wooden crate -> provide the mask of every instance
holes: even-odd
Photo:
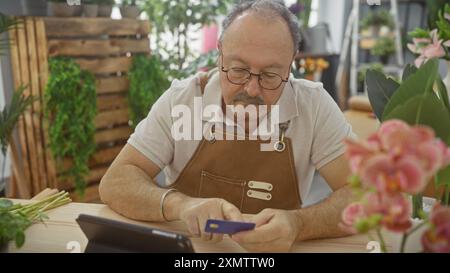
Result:
[[[16,152],[21,159],[21,166],[14,166],[16,172],[24,174],[21,180],[14,176],[14,197],[29,198],[47,187],[73,191],[74,187],[73,181],[61,178],[48,146],[47,123],[43,116],[43,97],[48,77],[48,57],[65,56],[74,58],[81,68],[92,72],[96,78],[97,100],[98,113],[95,119],[96,132],[95,139],[97,150],[89,162],[90,173],[85,177],[88,184],[84,200],[80,200],[76,195],[71,195],[77,201],[98,201],[98,183],[110,164],[122,148],[132,131],[128,124],[129,119],[127,99],[129,84],[126,74],[131,64],[131,55],[138,53],[150,54],[148,35],[149,31],[149,22],[131,19],[114,20],[107,18],[56,18],[22,17],[23,23],[10,31],[10,37],[12,41],[11,54],[15,86],[26,85],[25,96],[33,95],[39,98],[21,117],[18,124],[19,147]],[[61,164],[66,167],[71,165],[71,159],[65,159]]]

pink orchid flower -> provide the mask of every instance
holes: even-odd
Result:
[[[363,182],[368,186],[373,186],[380,192],[392,193],[400,191],[412,194],[416,194],[421,192],[427,184],[427,177],[420,164],[415,158],[406,156],[394,161],[391,156],[384,154],[379,154],[369,158],[361,171],[361,177]]]
[[[379,145],[376,143],[371,143],[367,141],[362,142],[351,139],[347,139],[344,141],[347,147],[346,151],[346,155],[349,160],[352,172],[358,174],[359,171],[365,160],[369,158],[378,152],[380,152]]]
[[[430,229],[425,232],[422,237],[422,243],[426,252],[446,253],[450,253],[450,207],[446,207],[439,204],[436,204],[433,208],[430,217],[430,221],[432,225]]]
[[[411,221],[412,207],[411,203],[407,197],[403,194],[398,192],[393,194],[375,193],[370,193],[366,195],[367,204],[365,210],[367,215],[379,214],[383,216],[381,221],[381,225],[392,231],[397,232],[402,232],[408,230],[412,225]]]
[[[342,223],[339,225],[341,229],[348,232],[354,234],[358,232],[354,226],[358,221],[363,219],[367,217],[365,213],[363,205],[360,203],[355,202],[349,205],[343,210],[342,215]]]
[[[446,55],[445,51],[442,45],[443,40],[439,40],[438,37],[437,29],[435,29],[430,32],[431,41],[426,38],[419,38],[413,39],[414,44],[407,44],[408,47],[413,53],[420,54],[418,58],[415,61],[416,68],[421,66],[430,59],[435,58],[440,58]]]

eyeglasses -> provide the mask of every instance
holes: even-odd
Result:
[[[239,85],[245,85],[250,79],[252,75],[258,77],[258,82],[261,88],[268,90],[273,90],[277,89],[281,86],[283,82],[288,82],[288,77],[283,80],[283,77],[275,73],[269,72],[264,72],[257,74],[243,68],[239,68],[233,67],[229,69],[225,69],[223,65],[223,54],[221,54],[222,62],[221,70],[226,73],[228,79],[232,84]]]

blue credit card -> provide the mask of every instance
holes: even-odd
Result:
[[[214,233],[230,234],[234,234],[238,232],[243,231],[251,230],[255,228],[255,223],[245,222],[237,222],[233,221],[221,220],[210,219],[206,221],[205,232]]]

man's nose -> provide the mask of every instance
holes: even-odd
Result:
[[[259,79],[258,75],[253,75],[253,73],[250,77],[249,81],[247,82],[246,87],[245,89],[248,95],[252,97],[257,97],[261,95],[261,87],[259,84]]]

